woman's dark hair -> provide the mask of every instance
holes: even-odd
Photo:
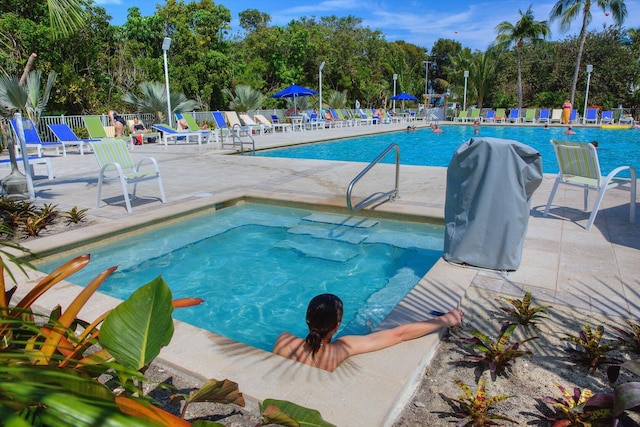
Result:
[[[313,298],[310,302],[307,310],[306,321],[309,328],[309,333],[304,341],[311,349],[313,358],[321,346],[323,340],[327,335],[331,331],[341,322],[343,313],[343,304],[339,297],[332,294],[322,294]]]

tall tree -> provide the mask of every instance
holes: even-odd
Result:
[[[523,105],[522,72],[522,50],[525,43],[528,42],[535,43],[551,34],[547,21],[535,21],[530,5],[525,13],[519,10],[520,16],[520,20],[514,24],[504,21],[498,24],[496,28],[498,35],[496,39],[496,45],[505,48],[515,45],[517,53],[517,75],[518,97],[518,108],[522,109]]]
[[[572,105],[574,101],[580,67],[581,60],[587,35],[587,27],[592,19],[591,9],[592,7],[592,0],[559,0],[553,7],[550,13],[550,21],[560,19],[560,27],[562,31],[568,30],[572,21],[582,12],[582,23],[579,38],[579,44],[572,84],[570,98]],[[599,8],[606,12],[610,12],[616,24],[621,25],[628,14],[624,0],[595,0],[595,4]]]

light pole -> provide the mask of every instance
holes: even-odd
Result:
[[[469,76],[469,71],[465,70],[464,73],[464,88],[463,107],[463,111],[466,111],[466,104],[467,86],[467,80]]]
[[[593,65],[590,64],[586,66],[586,70],[588,75],[586,89],[585,101],[583,115],[583,125],[586,124],[586,116],[587,110],[588,100],[590,81],[590,77],[591,73],[593,70]]]
[[[325,65],[325,61],[324,61],[320,64],[319,69],[319,112],[320,118],[324,118],[322,111],[322,72]]]
[[[426,117],[427,112],[428,88],[428,71],[429,65],[432,61],[422,61],[425,66],[425,102],[424,109],[425,119]]]
[[[172,114],[170,98],[169,83],[168,69],[167,62],[167,51],[169,50],[171,43],[171,38],[165,37],[162,44],[162,47],[164,59],[164,68],[166,88],[167,111],[168,115],[168,124],[171,128],[172,124]]]
[[[395,114],[396,99],[395,101],[396,91],[396,83],[398,76],[398,74],[393,74],[394,87],[393,92],[393,98],[394,96],[393,103],[393,111]]]

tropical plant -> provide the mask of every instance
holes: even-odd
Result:
[[[550,21],[560,20],[560,27],[562,31],[568,30],[572,21],[582,12],[582,22],[579,36],[579,43],[570,95],[570,100],[572,104],[574,103],[578,77],[580,69],[580,65],[587,36],[587,28],[592,19],[591,8],[593,4],[607,13],[611,12],[613,19],[617,25],[621,25],[627,16],[627,9],[624,0],[595,0],[595,3],[590,0],[558,0],[550,12]]]
[[[136,106],[138,113],[146,113],[155,114],[157,122],[166,122],[168,118],[167,115],[167,99],[165,86],[159,82],[143,82],[138,85],[141,95],[139,96],[133,93],[129,92],[123,95],[122,100]],[[191,112],[199,106],[196,100],[188,100],[183,93],[170,92],[170,101],[173,113]]]
[[[539,337],[530,337],[519,342],[509,343],[511,336],[517,325],[505,321],[502,327],[496,341],[494,341],[486,335],[478,331],[471,331],[473,338],[462,338],[467,348],[472,351],[472,354],[466,355],[465,359],[473,362],[477,362],[488,367],[492,377],[495,381],[496,376],[505,372],[506,369],[510,367],[512,362],[517,358],[530,355],[532,352],[525,350],[520,350],[520,345]]]
[[[258,91],[246,85],[238,85],[234,88],[234,92],[226,88],[221,91],[230,99],[229,108],[236,111],[245,113],[253,110],[257,110],[261,109],[266,97]]]
[[[272,399],[267,399],[259,404],[262,425],[274,424],[286,426],[297,426],[305,425],[323,427],[332,427],[333,425],[323,420],[318,411],[306,408],[287,401]]]
[[[605,363],[615,363],[619,360],[606,356],[609,352],[619,347],[619,343],[613,342],[603,343],[602,338],[605,328],[601,325],[597,326],[594,332],[588,323],[584,323],[583,328],[577,336],[567,334],[563,339],[569,343],[575,344],[576,347],[569,346],[565,349],[575,360],[588,366],[590,371]]]
[[[599,426],[604,427],[610,425],[607,421],[611,415],[611,411],[606,409],[588,410],[586,407],[587,401],[593,396],[593,392],[589,389],[581,389],[575,386],[572,393],[559,384],[556,384],[563,396],[559,398],[549,396],[539,399],[544,403],[548,403],[552,405],[554,412],[548,419],[555,422],[553,427],[586,426]]]
[[[515,44],[517,55],[517,74],[518,96],[518,108],[522,109],[523,105],[522,88],[522,48],[526,42],[537,43],[541,38],[545,38],[550,35],[550,29],[547,21],[535,21],[530,5],[525,13],[519,10],[520,16],[520,20],[514,24],[504,21],[498,24],[496,28],[498,35],[496,39],[497,46],[505,48]]]
[[[448,402],[455,402],[458,406],[456,416],[463,419],[457,426],[469,426],[478,427],[494,425],[499,425],[492,420],[499,420],[517,423],[516,421],[496,413],[491,412],[495,404],[514,396],[504,395],[486,397],[485,378],[480,378],[477,385],[477,389],[475,395],[471,390],[463,381],[456,379],[455,384],[464,392],[456,398],[444,397]]]
[[[636,353],[640,354],[640,325],[629,320],[625,320],[629,327],[628,330],[615,326],[612,327],[620,334],[617,338],[622,344],[625,347]]]
[[[329,92],[329,93],[324,102],[329,108],[337,109],[335,108],[345,108],[347,105],[347,94],[346,90],[344,91],[337,91],[333,90]]]
[[[531,291],[527,291],[522,299],[510,298],[502,296],[499,298],[510,303],[512,307],[507,307],[501,306],[498,308],[522,325],[531,325],[536,326],[537,321],[546,317],[546,312],[549,305],[531,306]]]
[[[88,208],[83,209],[79,209],[78,206],[74,206],[73,208],[68,211],[62,212],[65,219],[67,225],[72,224],[77,224],[86,221],[86,215]]]

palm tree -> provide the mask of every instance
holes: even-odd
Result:
[[[165,122],[167,119],[166,115],[167,109],[167,100],[165,86],[162,82],[142,82],[138,86],[142,94],[141,96],[131,93],[126,93],[122,98],[123,101],[135,105],[139,113],[150,113],[155,115],[158,123]],[[170,101],[172,108],[172,113],[176,113],[191,112],[198,108],[198,102],[194,100],[188,100],[183,93],[170,92]]]
[[[50,72],[44,91],[41,91],[41,87],[42,71],[30,71],[23,83],[19,77],[11,76],[0,76],[0,115],[8,118],[13,116],[17,112],[21,112],[32,120],[33,123],[37,124],[41,115],[44,111],[48,102],[52,88],[57,78],[56,72]],[[12,180],[21,181],[22,174],[18,171],[17,162],[15,156],[15,143],[11,132],[6,127],[6,121],[1,121],[0,126],[0,131],[2,136],[2,140],[8,142],[9,152],[12,170],[9,176],[13,178],[3,178],[3,185]]]
[[[235,93],[229,89],[226,88],[221,91],[231,100],[229,104],[230,109],[241,112],[248,112],[252,110],[257,110],[261,109],[266,97],[262,94],[249,86],[243,85],[238,85],[234,89]]]
[[[79,28],[85,23],[86,12],[83,8],[84,0],[47,0],[47,5],[49,12],[50,26],[53,31],[54,37],[70,35],[75,29]]]
[[[591,21],[592,17],[591,10],[592,4],[592,0],[558,0],[550,12],[550,21],[560,19],[560,27],[562,31],[568,30],[572,21],[582,12],[582,24],[579,36],[579,45],[571,90],[570,100],[573,105],[574,100],[581,59],[584,49],[587,33],[587,27]],[[595,0],[595,4],[601,9],[606,12],[610,12],[617,25],[621,25],[627,15],[627,9],[624,0]]]
[[[520,9],[520,20],[514,25],[507,21],[500,22],[496,28],[498,35],[496,39],[496,46],[503,48],[507,48],[513,45],[516,45],[517,57],[517,74],[518,96],[518,108],[521,110],[523,106],[522,103],[523,94],[521,70],[522,66],[522,49],[526,41],[535,43],[550,35],[550,29],[547,21],[535,21],[530,5],[524,15]]]

